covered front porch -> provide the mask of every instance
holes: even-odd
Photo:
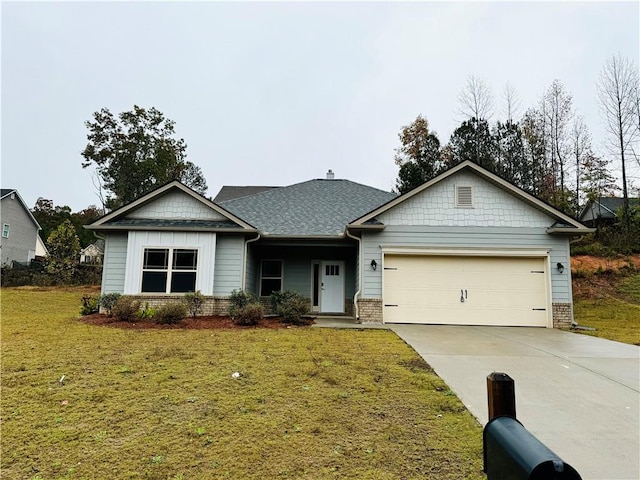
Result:
[[[288,290],[295,291],[309,299],[311,312],[320,315],[338,315],[353,316],[354,309],[353,302],[356,291],[357,265],[357,242],[345,240],[336,241],[310,240],[304,242],[290,241],[260,240],[247,245],[247,265],[245,289],[261,298],[267,298],[273,291]]]

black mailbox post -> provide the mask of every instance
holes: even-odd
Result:
[[[484,468],[488,480],[581,480],[580,476],[575,469],[563,461],[553,452],[529,432],[525,428],[518,420],[505,416],[492,419],[485,427],[483,434],[484,458]]]

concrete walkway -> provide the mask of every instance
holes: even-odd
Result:
[[[508,373],[515,381],[517,417],[534,435],[579,472],[584,480],[621,479],[640,480],[640,423],[639,414],[640,392],[640,347],[557,330],[537,328],[392,325],[391,329],[418,352],[435,370],[483,425],[487,422],[486,376],[494,371]]]

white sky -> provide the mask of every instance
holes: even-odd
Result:
[[[81,152],[86,144],[85,121],[104,106],[116,114],[137,105],[157,108],[176,123],[177,135],[186,140],[188,159],[202,168],[212,197],[222,185],[286,185],[324,176],[329,167],[341,177],[390,191],[398,174],[393,159],[401,128],[423,113],[444,145],[460,122],[457,98],[469,75],[483,78],[493,89],[496,100],[495,120],[502,119],[500,93],[509,81],[520,95],[521,112],[534,105],[555,78],[561,79],[591,131],[595,150],[603,154],[603,124],[598,110],[596,82],[605,60],[618,52],[638,64],[640,12],[639,2],[578,2],[324,3],[158,3],[136,2],[98,3],[1,3],[2,50],[1,187],[17,189],[31,208],[39,196],[52,199],[56,205],[69,205],[74,212],[98,202],[89,172],[81,168]]]

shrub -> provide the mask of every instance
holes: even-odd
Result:
[[[117,299],[111,310],[112,315],[118,318],[119,320],[127,322],[133,322],[138,316],[138,310],[140,310],[141,302],[133,297],[125,295],[121,295]]]
[[[80,315],[88,315],[99,312],[99,296],[84,294],[81,299],[82,305],[80,311]]]
[[[186,293],[183,300],[185,304],[186,309],[191,316],[195,318],[197,314],[201,312],[204,304],[204,297],[199,290],[195,292]]]
[[[234,323],[238,325],[242,325],[246,326],[253,325],[257,325],[264,315],[264,308],[261,303],[255,301],[244,306],[239,308],[233,316]]]
[[[117,301],[121,296],[121,294],[115,292],[101,295],[99,302],[100,306],[105,309],[108,316],[112,316],[112,312],[113,308]]]
[[[168,303],[164,304],[157,309],[155,313],[155,322],[161,324],[174,324],[179,323],[182,319],[186,317],[187,313],[187,308],[185,304],[181,302],[176,303]]]
[[[245,307],[249,304],[258,302],[257,298],[253,294],[246,292],[242,290],[233,290],[230,295],[229,300],[231,304],[229,308],[229,314],[231,317],[235,317],[239,311],[241,309]]]
[[[301,318],[309,313],[309,301],[299,293],[292,291],[281,291],[279,292],[274,292],[270,298],[273,311],[276,314],[283,317],[284,322],[297,325],[302,325],[309,323]]]
[[[142,320],[152,319],[155,317],[156,313],[156,309],[150,306],[148,302],[145,302],[144,306],[137,312],[137,316]]]

